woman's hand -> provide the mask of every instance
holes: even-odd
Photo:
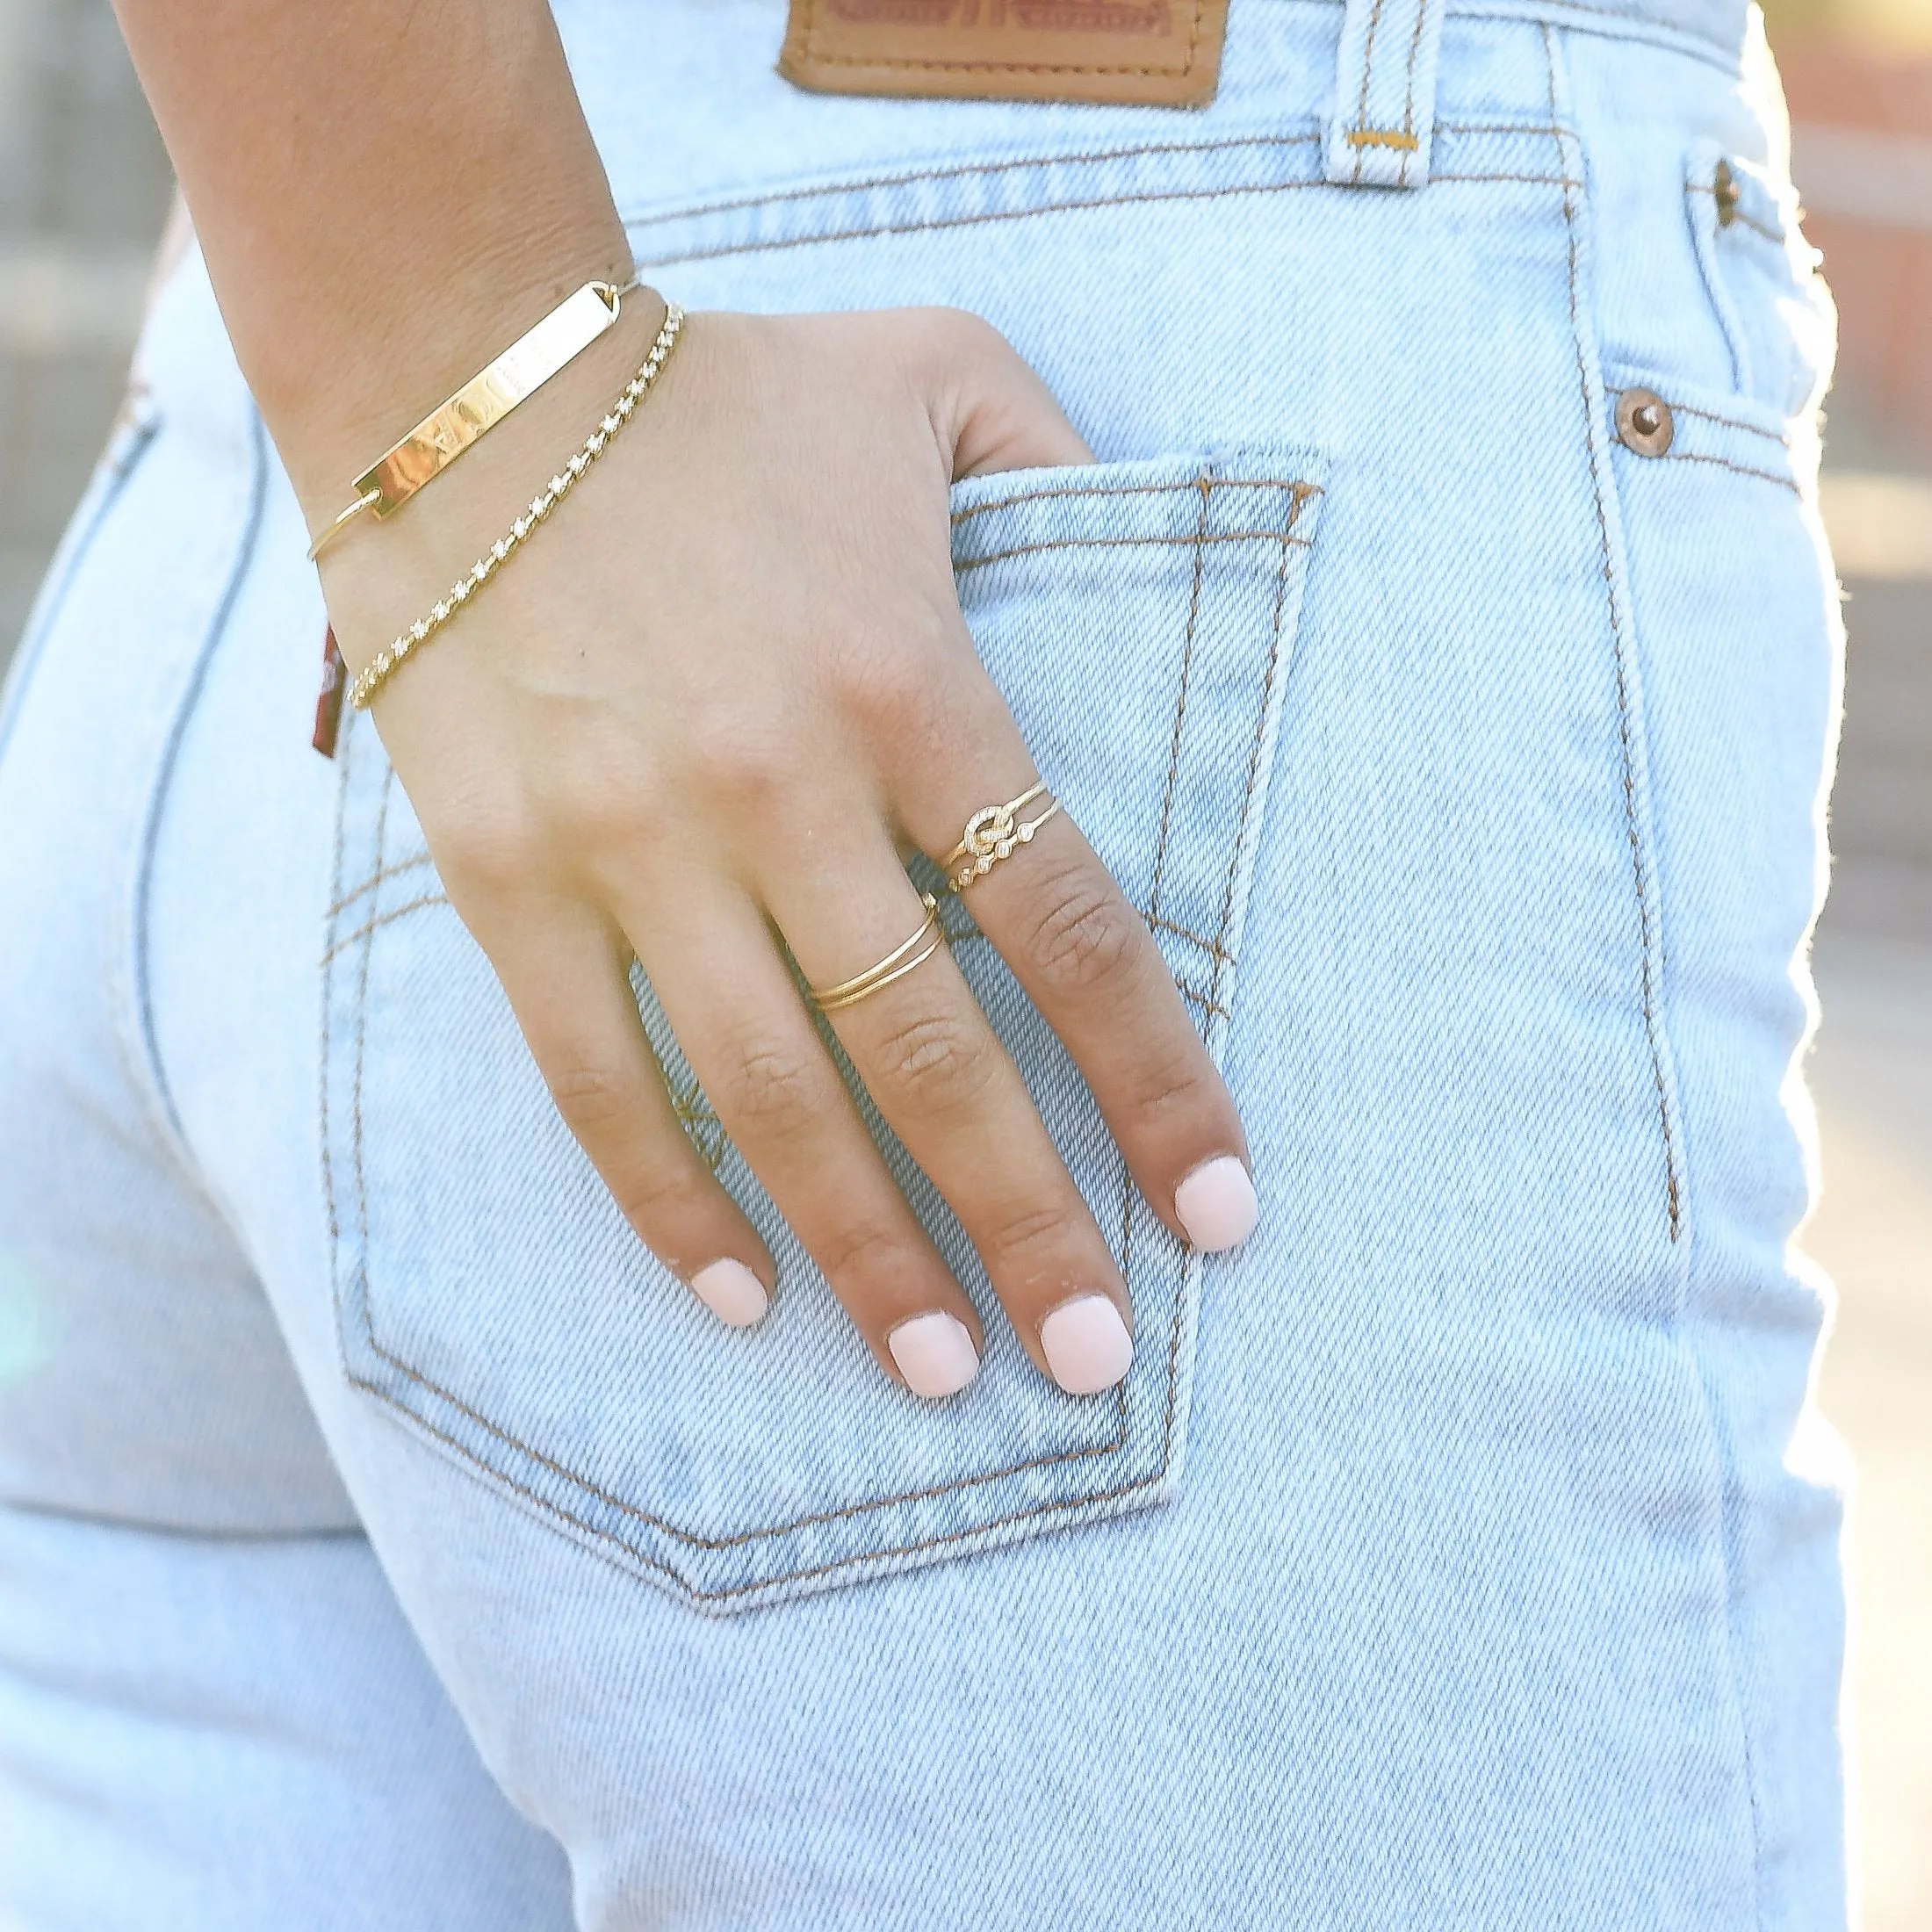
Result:
[[[634,949],[717,1116],[885,1367],[922,1396],[952,1394],[976,1373],[984,1342],[975,1310],[895,1186],[794,986],[779,941],[814,986],[847,980],[893,951],[924,916],[902,861],[915,848],[942,862],[974,811],[1023,793],[1039,775],[962,621],[950,565],[948,483],[966,473],[1092,460],[1043,386],[991,328],[956,311],[923,310],[788,318],[698,314],[649,401],[523,556],[379,694],[375,716],[454,904],[498,972],[559,1109],[641,1238],[727,1323],[756,1321],[775,1281],[769,1252],[691,1145],[674,1114],[626,978]],[[1075,1394],[1111,1387],[1129,1365],[1131,1307],[1105,1240],[1037,1116],[1020,1076],[943,947],[911,974],[828,1017],[876,1103],[956,1214],[1032,1359]],[[1064,813],[970,890],[971,912],[1079,1065],[1143,1195],[1174,1232],[1208,1248],[1232,1245],[1254,1218],[1240,1124],[1149,932]],[[332,617],[352,669],[437,597],[601,414],[657,325],[649,325],[561,377],[386,527],[342,541],[324,566]]]

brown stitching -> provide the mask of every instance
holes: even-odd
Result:
[[[381,927],[410,913],[430,907],[451,903],[446,893],[438,892],[420,897],[376,915],[332,946],[324,957],[324,963]]]
[[[1057,1511],[1071,1514],[1157,1486],[1164,1480],[1171,1457],[1175,1376],[1180,1323],[1178,1316],[1171,1330],[1166,1426],[1161,1466],[1150,1474],[1099,1494],[1044,1503],[997,1519],[888,1549],[869,1552],[748,1583],[710,1591],[698,1590],[661,1560],[650,1556],[614,1534],[586,1522],[507,1474],[482,1463],[461,1441],[411,1409],[402,1409],[377,1385],[350,1374],[350,1384],[398,1408],[411,1424],[443,1442],[491,1479],[566,1525],[621,1551],[632,1561],[665,1575],[688,1601],[716,1602],[781,1590],[787,1585],[845,1570],[885,1562]]]
[[[681,207],[657,213],[637,213],[624,218],[626,229],[635,231],[725,213],[934,182],[952,181],[1034,169],[1095,164],[1142,158],[1214,154],[1250,148],[1270,148],[1321,145],[1323,135],[1317,133],[1230,137],[1209,141],[1151,143],[1114,149],[1036,154],[1008,161],[912,170],[897,175],[863,177]],[[1464,123],[1438,122],[1436,132],[1458,135],[1492,133],[1554,137],[1569,131],[1557,126],[1522,123]]]
[[[1198,56],[1200,36],[1205,11],[1205,0],[1194,0],[1194,9],[1185,65],[1178,69],[1169,66],[1116,67],[989,61],[960,61],[837,56],[814,53],[811,43],[817,26],[817,0],[808,0],[801,45],[803,57],[825,66],[895,68],[919,71],[984,71],[1003,73],[1066,74],[1183,78],[1192,74]]]
[[[1236,882],[1244,847],[1246,827],[1258,778],[1261,751],[1266,733],[1269,710],[1280,656],[1290,548],[1289,534],[1305,501],[1298,495],[1292,505],[1281,534],[1281,548],[1273,607],[1270,647],[1255,735],[1251,746],[1242,810],[1225,880],[1219,938],[1224,942],[1233,918]],[[1209,986],[1218,998],[1226,955],[1219,948]]]
[[[1124,1398],[1119,1398],[1121,1433],[1112,1441],[1046,1453],[1007,1467],[885,1498],[813,1513],[786,1524],[713,1539],[681,1528],[602,1489],[578,1472],[541,1453],[385,1349],[365,1321],[364,1330],[374,1350],[405,1376],[443,1401],[483,1430],[610,1508],[648,1525],[691,1546],[715,1551],[733,1549],[830,1521],[841,1520],[889,1507],[928,1501],[1047,1464],[1115,1453],[1126,1445]]]
[[[1147,912],[1150,919],[1158,918],[1164,859],[1171,827],[1171,811],[1178,775],[1206,557],[1204,543],[1214,482],[1204,473],[1198,480],[1200,500],[1194,548],[1194,564],[1189,608],[1185,630],[1179,690],[1171,746],[1170,762],[1164,785],[1155,863]]]
[[[1120,196],[1036,205],[1024,209],[984,212],[959,216],[732,244],[682,253],[640,257],[640,265],[660,266],[881,236],[932,232],[1054,213],[1179,200],[1218,198],[1240,194],[1328,187],[1324,180],[1311,180]]]
[[[1157,143],[1114,149],[1040,154],[1003,162],[965,164],[949,168],[919,169],[892,176],[865,177],[682,207],[653,215],[643,214],[625,218],[625,227],[633,229],[796,202],[906,186],[923,182],[948,181],[1051,166],[1089,165],[1146,157],[1215,153],[1244,148],[1272,148],[1319,145],[1321,135],[1313,134],[1229,137],[1209,141]],[[1513,131],[1487,127],[1456,128],[1457,132]],[[1551,133],[1554,130],[1525,129],[1531,133]]]
[[[353,890],[336,898],[328,908],[326,916],[331,919],[386,881],[432,862],[431,854],[424,852],[411,858],[400,861],[372,874]],[[340,891],[340,879],[338,876],[335,890]]]
[[[1229,1018],[1228,1009],[1208,994],[1201,991],[1190,983],[1176,975],[1173,979],[1177,989],[1184,997],[1198,1005],[1208,1012],[1224,1020]]]
[[[1787,238],[1783,232],[1769,228],[1738,207],[1734,207],[1730,222],[1720,226],[1741,225],[1752,230],[1763,239],[1781,248],[1786,245]],[[1694,182],[1685,184],[1687,191],[1701,193],[1716,197],[1715,184]]]
[[[1362,73],[1356,126],[1359,128],[1366,126],[1368,97],[1373,67],[1373,49],[1383,0],[1375,0],[1367,27],[1362,60]],[[1363,151],[1358,147],[1354,158],[1353,184],[1359,184],[1362,179]],[[1346,19],[1343,27],[1345,33]]]
[[[1190,941],[1218,960],[1225,960],[1231,964],[1234,959],[1216,941],[1196,933],[1171,920],[1155,913],[1143,913],[1143,919],[1149,926],[1158,928]]]
[[[1428,16],[1429,0],[1411,0],[1417,10],[1409,56],[1405,90],[1403,127],[1408,139],[1405,144],[1409,150],[1419,153],[1420,144],[1414,134],[1414,98],[1417,66],[1424,23]],[[1409,185],[1409,155],[1404,153],[1399,172],[1399,184],[1405,188]]]
[[[1211,189],[1097,197],[1089,199],[1039,204],[1023,209],[991,211],[944,218],[830,231],[638,257],[639,266],[653,268],[892,235],[919,234],[1065,213],[1177,201],[1204,200],[1304,190],[1332,190],[1335,184],[1319,177],[1297,181],[1234,184]],[[1581,188],[1582,182],[1546,176],[1499,172],[1432,176],[1436,183],[1526,183]]]
[[[953,513],[952,521],[955,529],[981,515],[1027,503],[1069,498],[1108,498],[1138,494],[1191,493],[1200,487],[1199,479],[1192,478],[1181,481],[1153,484],[1108,486],[1084,485],[1027,491]],[[1216,487],[1230,488],[1295,488],[1319,492],[1319,487],[1287,478],[1216,478]]]
[[[1639,915],[1641,1006],[1663,1141],[1669,1236],[1673,1243],[1680,1237],[1681,1213],[1676,1150],[1664,1074],[1652,962],[1656,932],[1646,878],[1640,831],[1625,634],[1604,494],[1597,414],[1590,391],[1578,286],[1580,270],[1576,213],[1570,191],[1566,188],[1563,202],[1568,240],[1569,308],[1583,408],[1609,617],[1611,630],[1626,838],[1629,846]],[[1555,51],[1550,28],[1542,28],[1548,68],[1552,121],[1557,119]]]
[[[1690,416],[1770,441],[1788,451],[1790,445],[1787,436],[1741,420],[1672,400],[1669,406],[1674,414]],[[1626,392],[1623,387],[1608,392],[1611,396],[1619,396]]]
[[[1719,456],[1673,449],[1664,453],[1662,459],[1689,461],[1719,466],[1736,473],[1772,482],[1801,495],[1799,485],[1792,478],[1772,472],[1739,464]]]
[[[365,1047],[367,998],[373,949],[372,941],[364,944],[359,965],[357,1005],[357,1021],[351,1107],[352,1154],[356,1180],[359,1238],[365,1267],[369,1246],[369,1233],[362,1101],[364,1055]],[[384,847],[388,808],[395,778],[393,765],[386,767],[373,839],[375,866],[379,870],[384,861]]]
[[[1306,539],[1282,538],[1277,531],[1244,529],[1191,538],[1173,536],[1060,538],[1019,545],[978,557],[961,560],[955,565],[955,573],[1020,556],[1064,549],[1093,549],[1123,547],[1171,547],[1193,544],[1200,546],[1245,542],[1284,542],[1306,547]]]

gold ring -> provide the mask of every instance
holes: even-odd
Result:
[[[956,895],[991,870],[994,865],[1010,856],[1019,846],[1030,842],[1039,829],[1062,811],[1057,799],[1028,822],[1019,821],[1018,811],[1047,792],[1047,784],[1042,779],[1018,797],[1003,804],[980,809],[968,820],[962,839],[943,861],[950,876],[950,890]]]
[[[931,892],[921,895],[926,915],[917,932],[869,970],[833,986],[807,989],[811,998],[821,1012],[828,1012],[857,1003],[912,971],[947,943],[947,935],[941,925],[936,900]]]

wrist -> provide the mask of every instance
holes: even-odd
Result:
[[[312,527],[320,527],[355,497],[352,482],[398,440],[575,291],[592,280],[619,286],[631,278],[629,250],[620,225],[555,235],[507,254],[478,255],[440,279],[427,299],[417,284],[393,291],[393,314],[359,321],[339,315],[304,331],[300,366],[290,357],[254,378],[255,393]],[[620,321],[582,351],[544,388],[562,381],[580,363],[602,361],[595,353],[624,328],[633,306],[655,308],[654,297],[642,289],[627,296]],[[538,399],[535,393],[520,406],[527,413]]]

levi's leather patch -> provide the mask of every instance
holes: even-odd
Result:
[[[790,0],[788,31],[779,61],[780,74],[803,89],[841,94],[1198,106],[1211,101],[1217,83],[1229,0]]]

